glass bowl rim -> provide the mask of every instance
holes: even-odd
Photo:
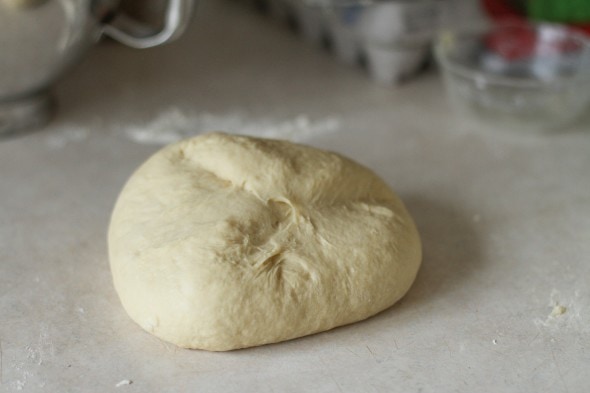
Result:
[[[563,30],[570,37],[581,44],[585,51],[590,54],[590,37],[564,25],[549,23],[518,22],[518,23],[488,24],[484,26],[458,29],[446,29],[439,31],[435,39],[434,48],[435,56],[438,62],[442,67],[444,71],[475,81],[482,81],[487,85],[499,85],[513,88],[536,89],[544,89],[549,87],[553,87],[565,84],[575,84],[581,82],[590,82],[590,68],[585,72],[576,72],[574,75],[565,77],[556,77],[549,81],[534,79],[510,77],[492,74],[488,72],[459,64],[449,59],[445,52],[445,39],[450,36],[455,37],[472,37],[495,31],[500,31],[504,29],[519,27],[531,27],[538,32],[542,28],[558,28]]]

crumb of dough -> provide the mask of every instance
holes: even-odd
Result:
[[[567,310],[568,309],[564,306],[560,305],[555,305],[552,310],[550,316],[551,317],[557,317],[563,315]]]

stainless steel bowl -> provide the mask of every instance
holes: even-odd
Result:
[[[169,0],[163,28],[157,32],[135,21],[118,12],[119,0],[0,0],[0,135],[44,124],[50,119],[54,107],[50,92],[51,87],[67,70],[79,60],[94,43],[104,34],[132,47],[145,48],[159,45],[177,38],[185,29],[193,13],[194,0]]]

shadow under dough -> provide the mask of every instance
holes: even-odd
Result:
[[[366,337],[376,332],[385,329],[384,325],[391,326],[399,323],[410,324],[423,312],[428,312],[441,297],[450,297],[454,291],[461,291],[469,281],[482,270],[483,259],[477,234],[475,230],[472,216],[459,208],[425,197],[411,195],[401,197],[416,224],[421,238],[423,255],[422,264],[413,285],[405,296],[393,306],[365,320],[328,331],[327,335],[333,334],[335,339],[342,334],[360,335]]]
[[[463,285],[482,268],[482,257],[478,237],[474,227],[473,218],[459,208],[441,203],[429,198],[409,196],[403,199],[418,228],[422,240],[423,260],[415,282],[409,292],[398,304],[404,307],[416,307],[419,303],[428,302],[430,298],[446,296],[453,291],[460,290]]]

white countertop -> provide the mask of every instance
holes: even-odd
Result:
[[[0,142],[0,392],[300,392],[587,392],[590,381],[590,118],[565,134],[525,136],[485,133],[459,125],[451,114],[439,78],[432,72],[393,90],[373,85],[361,71],[338,64],[333,58],[307,45],[282,27],[233,3],[204,4],[194,25],[181,41],[159,49],[136,51],[108,42],[99,47],[59,86],[60,114],[47,129]],[[416,220],[423,239],[424,262],[414,286],[402,302],[367,321],[284,343],[225,353],[181,350],[148,335],[125,315],[111,284],[105,235],[112,206],[127,177],[159,146],[140,143],[129,137],[129,130],[175,112],[224,126],[228,116],[251,124],[291,122],[303,113],[315,126],[331,118],[331,131],[305,137],[306,143],[344,153],[376,170],[401,195]],[[562,315],[550,316],[556,304],[566,308]],[[115,387],[122,380],[133,383]]]

